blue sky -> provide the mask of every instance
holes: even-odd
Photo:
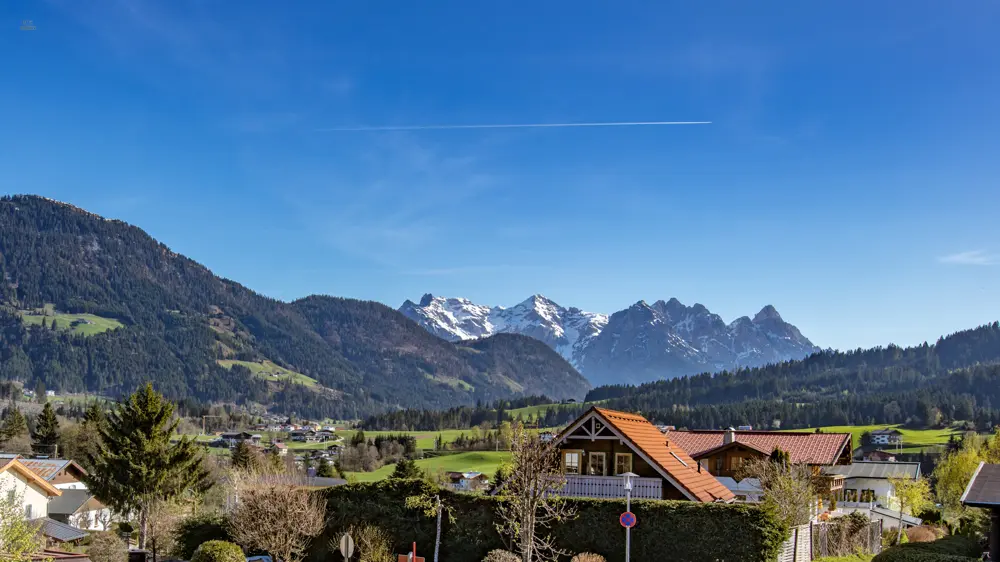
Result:
[[[1000,38],[1000,4],[991,1],[878,3],[696,2],[253,2],[135,2],[14,0],[3,4],[0,158],[3,192],[41,194],[138,225],[170,247],[262,293],[288,301],[314,292],[377,300],[394,306],[427,292],[510,306],[537,292],[580,308],[611,313],[644,298],[701,302],[728,321],[771,304],[819,345],[846,348],[889,343],[912,344],[1000,318]],[[612,121],[712,121],[712,125],[579,128],[388,131],[328,131],[337,127],[607,122]],[[32,20],[35,30],[19,31],[21,20]]]

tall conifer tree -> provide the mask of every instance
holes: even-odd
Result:
[[[116,511],[123,513],[137,512],[139,520],[139,548],[145,548],[150,510],[159,501],[167,501],[189,490],[201,491],[209,487],[208,474],[202,464],[200,454],[193,440],[186,438],[171,442],[179,421],[173,416],[175,406],[152,388],[152,384],[148,383],[119,404],[107,415],[107,421],[99,427],[101,442],[98,450],[90,460],[94,469],[85,477],[85,481],[98,499]]]

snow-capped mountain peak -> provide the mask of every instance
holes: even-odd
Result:
[[[818,350],[796,327],[783,321],[774,307],[768,304],[751,319],[745,315],[728,324],[701,303],[687,306],[675,298],[648,303],[644,299],[610,316],[564,307],[538,293],[511,307],[477,305],[468,299],[437,297],[427,294],[416,304],[407,300],[399,310],[439,337],[453,341],[485,337],[497,333],[517,333],[541,340],[560,353],[595,384],[645,381],[701,372],[760,365],[803,357]]]
[[[408,300],[401,306],[400,311],[439,337],[453,341],[485,337],[498,333],[516,333],[536,338],[546,343],[575,365],[583,348],[607,323],[607,315],[586,312],[576,308],[565,308],[542,295],[536,294],[511,307],[477,305],[467,299],[424,296],[418,305]]]

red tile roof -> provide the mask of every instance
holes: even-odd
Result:
[[[790,462],[814,465],[834,465],[845,447],[851,446],[851,433],[778,432],[770,431],[735,431],[735,442],[757,450],[768,455],[777,447],[789,453]],[[724,437],[726,430],[697,430],[693,431],[670,431],[665,435],[669,440],[690,453],[692,457],[698,458],[724,445]]]
[[[684,449],[674,443],[669,443],[665,436],[651,423],[641,415],[604,409],[595,407],[593,410],[624,437],[634,449],[640,451],[678,484],[682,488],[702,502],[727,501],[734,499],[733,493],[707,471],[700,471],[697,464]]]
[[[51,480],[62,470],[67,469],[81,476],[87,472],[74,461],[66,459],[19,459],[22,463],[44,479]]]

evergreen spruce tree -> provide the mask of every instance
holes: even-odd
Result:
[[[285,470],[285,464],[281,456],[276,449],[272,448],[267,455],[266,462],[266,468],[274,474],[282,474]]]
[[[395,479],[418,479],[423,477],[423,473],[413,460],[407,459],[404,458],[397,463],[390,478]]]
[[[231,464],[233,468],[245,471],[252,472],[258,471],[261,467],[259,455],[247,441],[240,441],[233,449],[231,455]]]
[[[51,404],[47,402],[44,407],[36,422],[36,426],[34,434],[32,448],[37,454],[57,456],[56,447],[59,441],[59,424]]]
[[[89,460],[94,469],[83,478],[89,488],[100,501],[120,513],[137,512],[139,521],[139,548],[145,548],[148,529],[150,509],[159,501],[168,501],[188,490],[202,491],[209,486],[208,473],[203,466],[199,452],[193,440],[186,438],[171,442],[179,421],[173,415],[175,406],[154,390],[152,384],[148,383],[127,399],[117,404],[100,427],[101,444]]]
[[[321,457],[318,464],[317,469],[317,476],[325,478],[336,478],[336,472],[333,466],[325,457]]]
[[[1,426],[0,427],[0,440],[5,442],[11,439],[28,433],[28,429],[26,419],[17,407],[12,403],[8,407]]]
[[[38,403],[45,403],[47,400],[47,396],[46,387],[43,381],[39,380],[36,384],[35,389],[35,401]]]
[[[93,423],[95,428],[103,424],[106,420],[106,414],[104,409],[100,403],[95,400],[88,407],[84,415],[85,423]]]

